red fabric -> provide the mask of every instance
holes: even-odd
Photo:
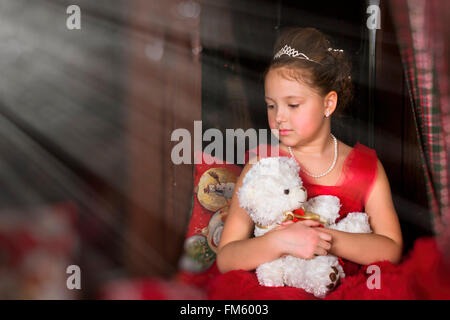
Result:
[[[444,257],[434,238],[428,237],[417,239],[411,252],[405,256],[402,263],[397,266],[385,261],[372,264],[380,267],[380,289],[370,289],[366,282],[372,273],[366,273],[367,266],[363,266],[360,273],[354,276],[346,278],[336,290],[328,295],[325,299],[330,300],[352,300],[356,299],[365,300],[387,299],[418,300],[446,300],[450,299],[450,266],[445,264]]]
[[[234,270],[221,275],[210,282],[207,289],[208,293],[208,299],[213,300],[317,300],[314,296],[301,289],[290,287],[266,287],[259,285],[259,283],[255,272],[250,272],[242,270]]]
[[[378,262],[373,264],[379,266],[380,284],[379,288],[370,288],[369,283],[374,272],[367,272],[367,266],[362,267],[357,274],[344,278],[336,290],[327,295],[326,300],[446,300],[450,299],[450,266],[446,264],[434,238],[421,238],[416,240],[413,250],[406,256],[401,264],[395,265],[387,261]],[[260,286],[255,273],[241,270],[226,273],[210,282],[208,289],[208,298],[216,300],[300,300],[311,300],[316,299],[312,294],[308,294],[304,290],[290,287],[276,287],[272,288]]]
[[[390,300],[394,299],[415,300],[450,299],[450,266],[446,262],[434,238],[421,238],[416,240],[414,247],[404,258],[402,264],[394,265],[386,261],[375,263],[380,269],[380,288],[369,289],[368,283],[372,274],[367,272],[367,266],[362,267],[356,275],[346,277],[336,289],[327,296],[324,300]],[[289,287],[279,287],[271,288],[260,286],[255,273],[241,270],[226,273],[212,280],[203,290],[177,281],[159,279],[155,278],[117,281],[104,287],[99,296],[100,299],[150,299],[154,300],[169,299],[184,299],[245,300],[314,300],[318,299],[301,289]]]
[[[187,272],[189,271],[180,270],[175,276],[175,280],[181,283],[188,284],[201,289],[205,288],[208,283],[213,279],[217,277],[221,274],[216,265],[216,261],[214,261],[212,265],[206,270],[202,272],[197,273]]]

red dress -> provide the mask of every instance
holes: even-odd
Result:
[[[320,195],[333,195],[339,197],[341,204],[338,221],[351,212],[364,212],[364,208],[366,200],[375,180],[377,172],[377,156],[375,151],[357,142],[345,160],[340,177],[336,185],[332,186],[324,186],[311,183],[307,176],[300,170],[300,176],[308,193],[308,199]],[[210,283],[209,292],[209,298],[214,299],[314,299],[313,295],[308,293],[301,289],[288,287],[277,287],[273,288],[260,286],[255,273],[242,270],[238,270],[229,272],[220,276]],[[277,147],[272,147],[269,145],[261,145],[256,148],[248,151],[246,155],[246,162],[257,153],[261,158],[276,155],[277,148],[280,156],[291,156]],[[352,262],[343,259],[344,264],[343,267],[347,276],[353,275],[358,273],[361,266]]]
[[[413,249],[404,256],[401,264],[395,265],[387,261],[381,261],[370,264],[379,266],[380,272],[380,287],[375,289],[367,284],[371,283],[372,273],[368,272],[368,266],[360,266],[348,261],[344,261],[344,268],[346,275],[339,286],[324,298],[328,300],[346,300],[363,299],[369,300],[384,299],[450,299],[450,252],[443,250],[432,237],[417,239]],[[236,270],[218,276],[209,281],[205,287],[197,288],[178,281],[165,281],[153,278],[126,282],[104,288],[106,293],[102,297],[108,299],[138,298],[143,299],[218,299],[225,300],[252,299],[303,300],[316,298],[302,289],[290,287],[266,287],[259,285],[255,272]],[[308,177],[300,173],[310,198],[322,194],[336,195],[341,199],[340,220],[350,212],[363,211],[366,200],[376,176],[377,160],[375,151],[357,143],[346,159],[339,181],[335,186],[322,186],[313,184],[308,181]],[[264,158],[265,148],[254,150]],[[280,156],[290,156],[282,152]]]

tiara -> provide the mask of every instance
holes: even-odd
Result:
[[[309,61],[320,64],[322,63],[320,63],[311,59],[306,55],[303,53],[299,52],[288,45],[285,45],[284,47],[277,52],[274,56],[274,60],[279,58],[283,55],[287,55],[291,57],[308,60]]]
[[[343,52],[345,51],[341,49],[335,49],[330,47],[329,49],[328,47],[328,51]]]

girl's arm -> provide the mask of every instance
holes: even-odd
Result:
[[[283,255],[290,254],[298,256],[307,259],[313,258],[314,254],[322,255],[326,255],[331,246],[329,242],[331,240],[331,236],[323,232],[323,229],[311,228],[320,225],[313,221],[305,221],[301,223],[296,223],[295,227],[288,228],[280,227],[276,230],[271,231],[259,237],[251,238],[254,228],[254,224],[250,217],[245,210],[240,207],[237,192],[242,185],[243,179],[245,175],[251,167],[251,164],[247,164],[244,168],[236,184],[230,205],[228,215],[222,233],[217,256],[217,266],[220,272],[224,273],[228,271],[240,269],[247,270],[254,270],[261,264],[275,260]]]
[[[393,204],[389,183],[383,167],[380,161],[378,161],[378,173],[372,189],[367,200],[365,208],[366,212],[369,216],[369,220],[373,233],[371,234],[360,234],[350,233],[334,230],[324,228],[324,231],[332,235],[333,239],[332,246],[330,252],[332,254],[363,265],[367,265],[371,263],[384,260],[388,260],[394,263],[399,263],[402,255],[402,235],[398,217]]]

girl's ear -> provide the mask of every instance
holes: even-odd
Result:
[[[324,101],[324,115],[325,117],[329,117],[335,110],[336,109],[338,96],[336,92],[337,91],[331,91],[325,96]]]

